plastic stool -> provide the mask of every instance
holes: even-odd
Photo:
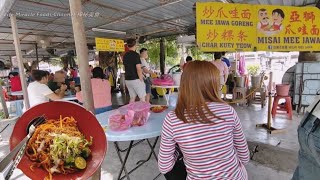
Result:
[[[292,114],[291,97],[289,96],[278,96],[278,95],[274,97],[273,105],[272,110],[272,117],[274,118],[277,112],[277,110],[283,111],[287,112],[288,115],[290,120],[292,120]],[[280,105],[279,102],[280,99],[285,99],[285,105]]]

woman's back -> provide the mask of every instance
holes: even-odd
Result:
[[[175,143],[178,144],[183,154],[185,164],[187,169],[188,177],[187,179],[199,179],[203,180],[208,179],[234,179],[238,180],[247,179],[247,174],[243,163],[249,162],[249,153],[244,135],[241,126],[240,121],[236,113],[232,107],[226,104],[218,103],[208,103],[208,106],[211,112],[217,116],[223,118],[222,120],[212,117],[212,123],[184,123],[182,120],[178,119],[174,112],[169,113],[163,125],[163,129],[159,157],[159,170],[164,173],[169,171],[173,167],[175,160],[169,159],[173,156],[171,153],[175,151]]]
[[[100,108],[110,106],[112,105],[111,100],[111,87],[109,81],[104,79],[94,78],[92,79],[91,79],[93,95],[94,99],[94,107],[96,108]]]

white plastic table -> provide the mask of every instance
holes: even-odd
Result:
[[[154,155],[155,159],[158,160],[156,153],[153,151],[156,145],[161,134],[162,126],[165,117],[171,109],[170,108],[161,113],[151,113],[148,121],[145,125],[137,127],[131,127],[130,129],[123,131],[113,131],[108,128],[108,117],[115,111],[110,111],[96,115],[97,119],[105,130],[108,141],[114,142],[115,147],[120,161],[122,165],[117,180],[126,178],[130,180],[129,174],[133,172],[141,166],[146,162],[150,160],[151,156]],[[129,155],[132,148],[137,145],[144,140],[146,140],[149,146],[151,151],[147,159],[145,160],[138,161],[138,165],[128,172],[125,166]],[[120,149],[118,142],[123,141],[130,141],[129,147],[125,149]],[[124,161],[121,156],[120,152],[126,152]],[[156,138],[154,143],[152,145],[149,140],[151,138]],[[123,171],[125,172],[125,176],[121,177]],[[162,174],[158,174],[158,175],[155,179],[159,177]],[[135,143],[134,141],[139,141]]]
[[[76,96],[74,95],[70,95],[66,96],[61,100],[66,101],[70,101],[77,100]]]
[[[13,92],[10,92],[10,95],[15,96],[23,96],[23,91],[17,91]]]
[[[162,90],[167,103],[167,106],[169,106],[169,101],[171,93],[171,90],[169,90],[168,95],[167,97],[166,94],[166,89],[169,89],[175,88],[179,89],[180,86],[176,85],[167,86],[153,85],[151,86],[154,88],[161,88]]]

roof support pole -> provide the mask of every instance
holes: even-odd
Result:
[[[38,44],[36,43],[35,45],[36,55],[37,68],[39,71],[39,62],[38,49]]]
[[[84,106],[87,110],[93,112],[91,113],[95,113],[94,108],[93,96],[90,77],[89,69],[89,65],[88,50],[86,36],[84,28],[83,19],[81,15],[82,13],[81,1],[75,0],[69,0],[71,14],[74,16],[71,16],[75,43],[77,55],[79,61],[79,65],[80,81],[82,90],[82,94],[84,101]],[[92,179],[95,180],[100,180],[101,172],[101,166],[93,176]]]
[[[165,45],[164,38],[161,38],[160,41],[160,68],[161,74],[165,74]]]
[[[79,61],[79,68],[82,92],[83,97],[84,101],[84,106],[87,110],[93,112],[94,114],[94,107],[93,96],[90,77],[89,68],[88,50],[85,29],[84,31],[83,17],[81,16],[82,12],[81,1],[75,0],[69,0],[71,15],[72,23],[74,35],[75,45],[76,47],[77,57]]]
[[[27,84],[24,69],[23,61],[22,57],[21,48],[18,31],[16,19],[16,17],[15,15],[11,15],[10,17],[12,30],[12,35],[13,35],[16,57],[18,61],[18,65],[20,78],[22,86],[23,95],[24,99],[24,106],[27,111],[30,107],[28,95],[27,90]]]

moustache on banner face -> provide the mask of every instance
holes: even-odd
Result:
[[[269,18],[268,17],[264,17],[263,20],[268,20]]]

